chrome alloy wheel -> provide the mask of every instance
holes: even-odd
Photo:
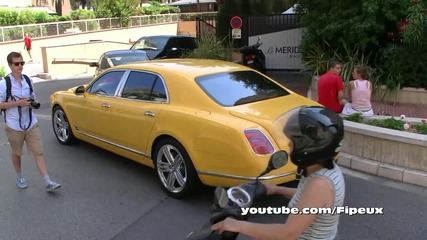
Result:
[[[65,142],[69,140],[70,136],[70,129],[68,121],[66,119],[65,114],[62,109],[57,109],[54,113],[53,120],[53,124],[54,130],[56,135],[60,141]]]
[[[188,173],[186,165],[184,159],[182,155],[177,148],[170,144],[166,144],[161,147],[158,152],[156,161],[158,174],[162,183],[168,191],[175,193],[179,193],[184,189],[187,182]]]

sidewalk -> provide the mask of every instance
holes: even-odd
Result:
[[[427,105],[419,104],[410,104],[396,103],[395,105],[391,103],[372,102],[375,115],[396,116],[401,116],[403,113],[406,117],[417,118],[427,118]],[[266,75],[268,75],[291,90],[303,96],[307,97],[308,90],[308,86],[304,81],[306,79],[302,73],[292,72],[270,72]]]

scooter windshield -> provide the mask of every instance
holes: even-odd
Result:
[[[292,141],[290,137],[290,136],[294,136],[295,133],[300,134],[300,130],[297,128],[299,119],[298,118],[301,107],[297,107],[297,108],[292,109],[284,113],[274,120],[272,126],[272,133],[271,133],[274,139],[279,143],[284,143],[289,142],[289,148],[293,147]],[[290,132],[294,132],[293,133],[289,135]],[[294,129],[289,129],[292,128]],[[289,151],[291,150],[290,148]]]

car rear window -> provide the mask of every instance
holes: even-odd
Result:
[[[209,97],[222,106],[235,106],[264,100],[288,95],[290,93],[279,86],[274,82],[254,71],[238,71],[234,72],[228,72],[202,76],[195,79],[197,83]]]
[[[146,54],[142,54],[142,53],[140,54],[132,54],[120,56],[115,56],[110,58],[113,63],[114,67],[115,66],[132,62],[149,60],[148,56]]]

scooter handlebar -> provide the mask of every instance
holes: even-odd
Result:
[[[218,233],[220,232],[211,230],[211,226],[208,226],[204,228],[197,232],[191,232],[188,236],[187,234],[186,240],[235,240],[237,237],[238,233],[230,232],[226,231],[220,234]]]
[[[216,231],[213,231],[211,228],[211,226],[208,226],[196,232],[191,232],[188,236],[187,234],[186,240],[204,240],[211,239],[215,233],[217,235]]]
[[[253,199],[257,199],[259,198],[267,195],[267,190],[265,186],[265,185],[258,181],[254,181],[242,185],[241,188],[245,189],[252,197]]]

